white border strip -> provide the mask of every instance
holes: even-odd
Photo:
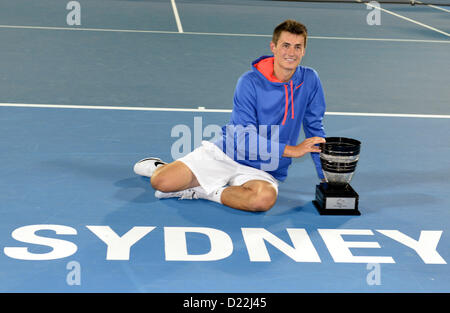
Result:
[[[34,108],[46,108],[69,109],[103,110],[115,110],[138,111],[150,111],[173,112],[183,112],[216,113],[231,113],[232,109],[207,109],[203,107],[195,108],[173,108],[151,107],[135,107],[113,106],[99,106],[77,105],[66,105],[44,104],[34,104],[12,103],[0,103],[0,107],[11,107]],[[395,117],[418,118],[427,118],[450,119],[450,115],[417,114],[384,113],[370,113],[348,112],[326,112],[325,115],[346,116],[382,117]]]
[[[171,0],[172,7],[173,9],[174,15],[176,22],[178,30],[179,33],[183,33],[183,28],[180,19],[179,15],[175,1],[176,0]]]
[[[217,36],[247,37],[271,37],[271,35],[257,34],[222,33],[191,32],[166,31],[150,30],[115,29],[91,28],[65,27],[36,26],[16,25],[0,25],[0,28],[11,29],[21,29],[44,30],[74,31],[107,32],[116,32],[137,33],[160,34],[173,34],[194,35]],[[345,37],[317,36],[308,36],[309,39],[343,40],[370,41],[379,41],[402,42],[434,43],[444,43],[449,44],[450,40],[432,40],[410,39],[383,38]]]

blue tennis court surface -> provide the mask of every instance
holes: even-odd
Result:
[[[429,26],[428,28],[382,11],[380,26],[369,26],[366,22],[367,8],[363,3],[331,4],[257,1],[176,1],[182,32],[176,22],[171,1],[81,1],[81,26],[66,25],[67,8],[58,1],[20,1],[0,1],[0,55],[0,212],[0,292],[103,292],[194,293],[205,292],[282,293],[305,292],[394,292],[441,293],[450,291],[450,197],[450,144],[449,41],[449,12],[428,6],[380,5],[387,10]],[[149,155],[172,161],[171,147],[181,137],[171,132],[176,125],[184,125],[193,132],[183,134],[191,150],[200,139],[210,140],[202,131],[209,125],[221,126],[229,121],[235,82],[257,56],[269,53],[270,33],[275,25],[292,16],[309,26],[310,38],[303,64],[317,69],[323,83],[328,111],[324,122],[327,135],[355,138],[362,142],[362,151],[352,185],[359,194],[361,216],[320,216],[312,204],[317,178],[310,156],[293,161],[287,180],[280,185],[278,201],[270,211],[258,214],[239,211],[205,200],[156,199],[148,180],[133,174],[133,163]]]

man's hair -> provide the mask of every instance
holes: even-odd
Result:
[[[303,35],[304,37],[304,46],[306,46],[307,36],[307,29],[305,25],[294,20],[290,19],[288,19],[280,24],[275,28],[273,33],[272,42],[276,45],[282,32],[285,31],[297,35]]]

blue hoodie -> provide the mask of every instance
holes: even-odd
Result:
[[[241,164],[264,170],[280,181],[284,181],[287,176],[287,171],[293,159],[282,156],[286,145],[297,145],[302,123],[306,138],[317,136],[325,137],[324,127],[322,122],[325,111],[325,102],[323,90],[317,72],[313,69],[299,65],[290,81],[284,83],[278,80],[273,74],[274,56],[263,56],[252,62],[252,70],[245,73],[238,80],[234,96],[234,105],[230,121],[227,125],[222,128],[222,138],[214,143],[234,160]],[[319,179],[324,178],[318,153],[311,153]]]

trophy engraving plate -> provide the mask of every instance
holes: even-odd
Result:
[[[326,200],[325,207],[328,209],[355,209],[356,199],[354,198],[331,197],[330,198],[329,196]]]

